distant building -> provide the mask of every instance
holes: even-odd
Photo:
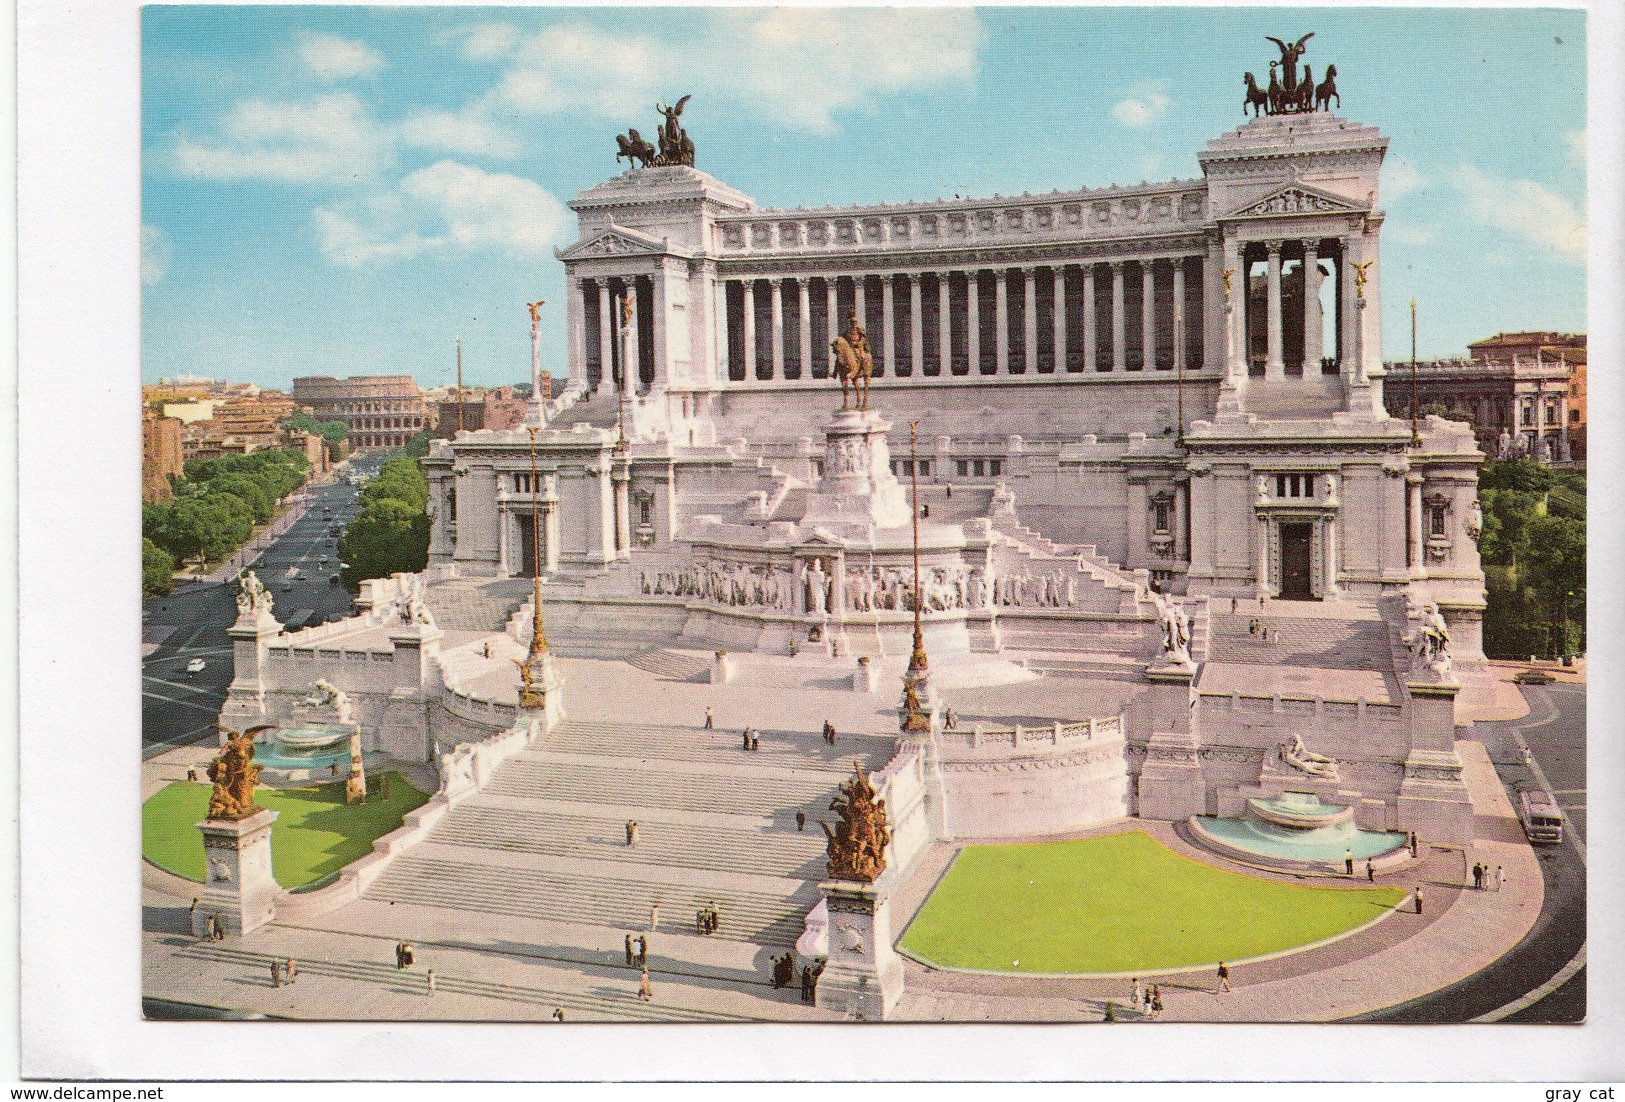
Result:
[[[213,420],[214,430],[222,435],[238,438],[252,445],[254,450],[278,445],[282,439],[281,422],[298,410],[295,402],[287,396],[273,392],[262,392],[258,397],[229,399],[216,405]]]
[[[526,398],[516,394],[512,386],[491,389],[467,388],[461,403],[453,396],[435,403],[436,414],[433,434],[439,438],[452,438],[459,429],[467,431],[492,430],[510,430],[521,426],[528,402]],[[544,375],[543,400],[549,396],[550,390]]]
[[[179,420],[158,414],[149,407],[144,407],[142,414],[142,499],[144,503],[168,502],[173,496],[172,478],[183,475],[182,433],[183,425]]]
[[[1480,447],[1491,458],[1533,458],[1541,462],[1560,463],[1583,460],[1585,336],[1534,332],[1503,334],[1468,345],[1471,357],[1416,363],[1415,401],[1419,409],[1445,407],[1455,419],[1469,422]],[[1384,404],[1392,417],[1409,417],[1412,399],[1409,361],[1389,362]],[[1576,368],[1581,374],[1578,388],[1573,384]],[[1570,403],[1578,395],[1578,411]]]
[[[160,411],[163,416],[176,419],[185,424],[212,421],[217,401],[211,398],[188,398],[180,401],[166,401],[161,404]]]
[[[401,447],[414,435],[428,427],[428,413],[422,392],[410,375],[352,377],[342,380],[331,377],[300,377],[293,381],[293,400],[298,406],[309,407],[318,422],[337,420],[345,422],[348,430],[348,442],[356,449]]]

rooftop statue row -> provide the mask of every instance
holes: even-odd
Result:
[[[695,146],[678,121],[690,96],[686,95],[670,108],[663,101],[656,105],[664,120],[657,133],[658,149],[641,137],[637,129],[631,127],[626,134],[616,136],[619,151],[616,156],[617,163],[624,157],[634,167],[655,167],[679,165],[692,167],[695,163]]]
[[[1316,86],[1310,65],[1305,65],[1300,79],[1297,67],[1298,60],[1307,50],[1307,41],[1314,36],[1312,32],[1291,45],[1271,36],[1264,36],[1279,48],[1282,56],[1279,61],[1271,61],[1268,89],[1260,89],[1252,72],[1244,73],[1244,82],[1247,89],[1243,107],[1244,115],[1250,107],[1256,117],[1261,114],[1279,115],[1329,110],[1331,101],[1335,99],[1340,110],[1342,103],[1335,84],[1336,65],[1327,65],[1325,79]]]

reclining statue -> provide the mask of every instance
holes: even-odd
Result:
[[[1299,734],[1293,733],[1290,740],[1282,744],[1280,750],[1282,761],[1307,774],[1333,780],[1339,779],[1336,763],[1331,758],[1308,751]]]

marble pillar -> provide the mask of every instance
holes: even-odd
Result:
[[[1082,318],[1084,371],[1093,372],[1097,370],[1097,315],[1096,306],[1095,267],[1092,263],[1083,267],[1083,313]]]
[[[1038,352],[1036,277],[1036,269],[1032,267],[1023,268],[1024,276],[1024,324],[1023,328],[1024,348],[1023,366],[1026,374],[1031,375],[1037,372]]]
[[[1282,241],[1273,240],[1266,243],[1267,253],[1267,356],[1265,374],[1269,379],[1281,379],[1284,375],[1283,346],[1283,326],[1281,286],[1281,257]]]
[[[980,344],[979,273],[973,269],[967,273],[967,323],[966,334],[968,357],[968,373],[973,376],[981,373],[980,362]]]
[[[1156,366],[1157,343],[1155,311],[1155,260],[1146,260],[1141,263],[1142,279],[1142,307],[1141,311],[1142,333],[1142,360],[1144,369],[1151,370]]]
[[[1304,286],[1303,300],[1304,304],[1304,372],[1306,377],[1319,374],[1323,343],[1322,335],[1323,323],[1319,294],[1320,281],[1318,241],[1308,239],[1305,243],[1305,257],[1303,266]]]
[[[937,307],[939,371],[940,376],[947,376],[951,374],[952,341],[951,308],[951,291],[949,273],[943,272],[938,274],[938,302]]]
[[[742,280],[743,296],[742,304],[743,326],[744,380],[748,382],[757,380],[756,361],[757,356],[755,333],[756,324],[755,297],[755,279]]]
[[[1008,268],[999,268],[996,273],[995,298],[995,374],[1001,376],[1008,375],[1010,370],[1009,353],[1008,308]]]
[[[1125,292],[1123,269],[1123,261],[1115,260],[1109,262],[1112,279],[1112,336],[1113,342],[1112,371],[1125,371],[1127,366]]]
[[[1173,336],[1172,345],[1175,371],[1183,370],[1186,358],[1186,331],[1187,327],[1185,301],[1185,287],[1186,259],[1179,256],[1172,261]]]
[[[889,273],[881,277],[882,289],[882,329],[884,337],[883,356],[884,373],[889,377],[895,377],[897,360],[896,353],[895,276]]]
[[[1065,269],[1061,266],[1053,266],[1052,271],[1053,280],[1052,293],[1053,350],[1055,373],[1064,373],[1067,369],[1067,334],[1066,327],[1067,317],[1065,293]]]
[[[614,335],[617,322],[614,316],[608,279],[599,279],[597,283],[599,310],[600,377],[598,387],[601,392],[613,386],[614,358]]]
[[[924,375],[923,304],[922,298],[921,273],[911,273],[907,276],[910,292],[910,320],[911,324],[910,361],[911,374],[915,376]]]
[[[804,383],[810,381],[814,378],[813,371],[810,301],[810,284],[807,278],[798,278],[796,282],[798,295],[798,323],[800,378]]]
[[[770,363],[771,379],[778,380],[785,378],[784,355],[784,328],[782,278],[770,278],[770,296],[771,352]]]

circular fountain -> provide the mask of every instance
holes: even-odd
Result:
[[[339,775],[347,774],[350,756],[349,744],[352,728],[347,725],[307,722],[288,728],[278,728],[265,732],[256,746],[255,761],[265,767],[262,781],[273,784],[302,782],[332,778],[334,765],[342,767]]]
[[[1326,868],[1341,872],[1347,854],[1359,861],[1372,860],[1378,867],[1399,862],[1406,851],[1407,835],[1400,833],[1363,830],[1355,826],[1352,806],[1324,802],[1313,792],[1285,791],[1278,797],[1249,799],[1244,817],[1236,819],[1201,816],[1190,818],[1188,826],[1198,842],[1214,852],[1244,860],[1288,868]]]

